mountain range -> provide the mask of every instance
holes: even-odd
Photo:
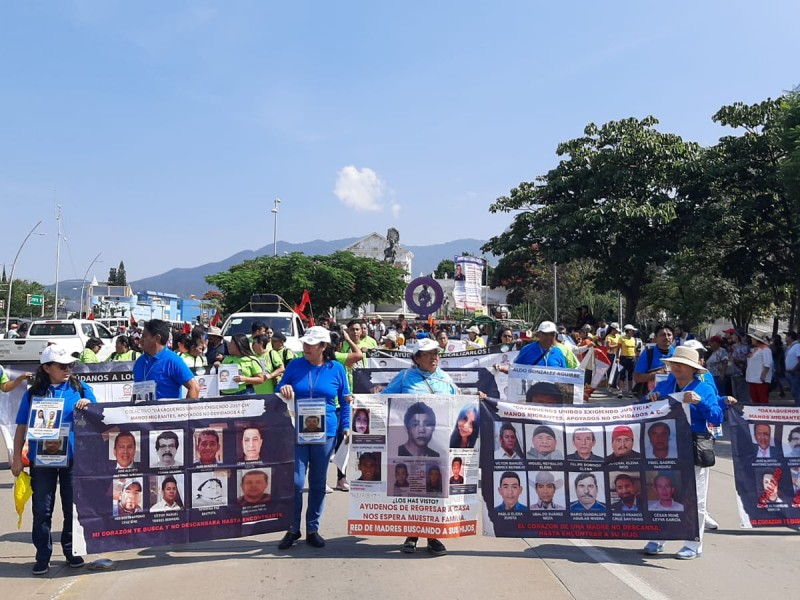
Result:
[[[259,256],[272,256],[274,246],[270,244],[257,250],[244,250],[220,261],[189,268],[175,268],[155,276],[129,281],[130,286],[135,292],[152,291],[173,293],[185,298],[193,295],[199,297],[212,288],[205,280],[205,276],[225,271],[234,265]],[[468,239],[460,239],[422,247],[400,244],[413,253],[413,276],[432,273],[441,261],[465,253],[481,256],[480,248],[486,240]],[[317,240],[296,244],[279,241],[278,246],[281,253],[301,252],[306,255],[327,255],[347,247],[362,239],[363,236],[329,241]],[[81,280],[64,280],[59,283],[59,296],[68,300],[80,299]],[[495,260],[488,256],[490,264],[497,264]],[[55,286],[46,286],[52,291]]]

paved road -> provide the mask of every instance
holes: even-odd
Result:
[[[276,549],[280,534],[181,546],[142,549],[108,555],[117,565],[114,571],[71,570],[62,562],[58,547],[50,573],[42,579],[30,576],[34,550],[30,540],[30,515],[28,511],[18,531],[11,493],[13,483],[4,449],[0,448],[0,493],[3,498],[0,514],[0,599],[38,598],[145,599],[157,598],[205,600],[212,598],[377,598],[388,600],[431,596],[517,600],[531,598],[552,600],[610,598],[621,600],[645,597],[653,600],[757,597],[765,600],[790,598],[796,593],[800,537],[790,529],[739,530],[733,486],[729,443],[723,440],[718,445],[719,459],[711,477],[709,505],[722,530],[706,534],[704,556],[694,561],[677,561],[669,554],[649,558],[640,553],[641,542],[472,538],[447,541],[449,555],[435,559],[422,550],[412,557],[399,553],[399,538],[355,538],[346,534],[347,493],[328,494],[321,532],[329,540],[325,549],[315,549],[301,543],[285,553]],[[678,550],[680,542],[669,542],[668,551]],[[334,482],[335,470],[331,467],[330,482]]]

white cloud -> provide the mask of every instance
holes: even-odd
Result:
[[[345,167],[337,173],[337,179],[334,193],[343,204],[358,211],[379,211],[383,208],[379,201],[384,193],[385,185],[376,172],[366,167],[360,170],[354,166],[350,165]]]

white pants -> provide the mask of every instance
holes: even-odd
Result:
[[[706,513],[706,508],[708,492],[709,478],[710,473],[709,468],[703,468],[695,466],[696,487],[696,491],[698,507],[699,529],[699,541],[685,541],[684,545],[698,553],[702,553],[702,543]]]

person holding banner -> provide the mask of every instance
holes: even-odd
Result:
[[[306,513],[306,542],[313,547],[320,548],[325,546],[325,540],[318,532],[326,491],[326,475],[330,456],[333,450],[339,425],[337,414],[337,397],[341,405],[341,425],[345,441],[349,443],[351,411],[349,406],[351,395],[344,366],[335,360],[330,331],[322,327],[316,326],[306,329],[300,340],[303,344],[303,356],[293,359],[286,368],[277,392],[286,402],[292,402],[296,399],[325,399],[325,443],[297,443],[295,450],[294,475],[295,491],[295,511],[293,524],[279,544],[279,549],[288,549],[301,537],[300,528],[303,504],[303,489],[308,471],[308,505]]]
[[[21,372],[14,380],[10,380],[4,368],[0,365],[0,391],[7,393],[11,392],[23,382],[26,381],[34,374],[30,372]]]
[[[458,389],[448,374],[439,368],[439,343],[429,338],[419,339],[417,350],[412,356],[413,366],[397,374],[387,386],[382,390],[382,394],[436,394],[455,395],[459,393]],[[427,544],[429,553],[435,556],[441,556],[447,553],[445,546],[440,540],[433,538],[428,538]],[[407,553],[412,553],[416,552],[418,537],[407,537],[400,551]],[[430,450],[425,442],[424,449],[417,450],[414,455],[438,456],[438,454],[429,454]],[[409,432],[409,441],[405,446],[411,445],[412,434]],[[427,430],[424,436],[430,439]],[[421,427],[425,427],[424,422],[420,421]],[[409,429],[409,421],[405,426]],[[413,455],[409,453],[400,455]],[[435,426],[435,418],[432,425]]]
[[[722,422],[722,412],[716,391],[699,377],[707,371],[699,362],[698,351],[681,346],[674,350],[673,356],[660,359],[669,365],[672,377],[656,385],[653,391],[642,400],[653,402],[662,397],[677,396],[684,404],[690,404],[690,418],[693,437],[710,437],[709,428],[717,426]],[[695,472],[699,522],[699,537],[697,541],[687,540],[682,548],[676,553],[675,558],[686,560],[691,560],[702,556],[702,541],[705,523],[709,468],[695,465]],[[643,552],[653,555],[664,551],[664,541],[653,541],[647,543]]]
[[[74,435],[71,428],[75,410],[81,410],[96,400],[92,389],[71,373],[76,360],[63,346],[53,344],[43,351],[31,388],[24,393],[16,418],[17,425],[11,467],[12,474],[16,477],[22,472],[22,451],[25,441],[33,398],[47,397],[63,400],[62,426],[70,425],[67,466],[61,467],[36,466],[33,462],[30,467],[33,521],[32,538],[36,551],[35,564],[32,571],[34,575],[45,575],[48,571],[53,549],[51,532],[53,511],[56,500],[56,490],[60,482],[60,494],[64,519],[61,536],[61,546],[70,567],[78,568],[84,566],[84,558],[72,554],[73,484],[72,460],[74,455]],[[36,456],[36,441],[29,440],[29,456]]]
[[[568,368],[567,361],[563,351],[555,343],[557,328],[554,322],[548,321],[542,321],[537,329],[538,341],[528,344],[521,349],[514,362],[521,365],[542,366]],[[495,364],[494,368],[499,371],[509,373],[509,365]]]
[[[228,345],[229,355],[223,359],[222,364],[237,364],[239,373],[232,379],[239,384],[238,388],[231,390],[222,389],[222,395],[255,395],[255,387],[264,383],[266,378],[262,364],[253,353],[248,338],[243,334],[234,334]]]

